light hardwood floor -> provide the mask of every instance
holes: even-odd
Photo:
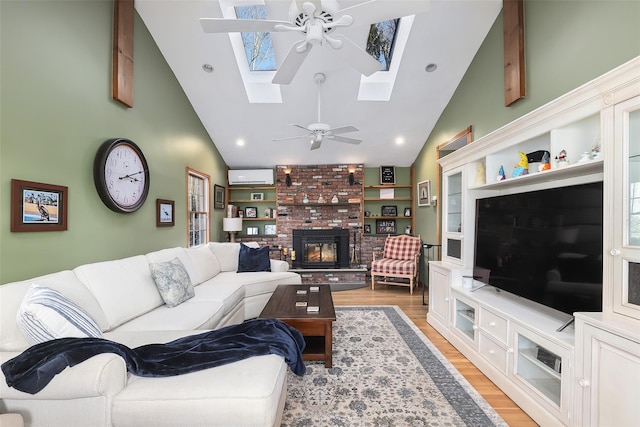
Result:
[[[407,287],[376,285],[376,290],[371,290],[370,286],[353,290],[333,292],[334,306],[365,305],[398,305],[403,311],[484,398],[500,415],[510,426],[519,427],[537,426],[537,424],[485,376],[434,329],[426,322],[427,306],[423,305],[421,288],[414,289],[414,293],[411,296]],[[428,298],[425,294],[425,303]]]

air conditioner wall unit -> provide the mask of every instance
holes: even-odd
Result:
[[[228,170],[228,179],[229,185],[274,185],[274,174],[272,169],[254,169],[252,170]]]

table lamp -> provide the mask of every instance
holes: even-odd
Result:
[[[234,218],[223,218],[223,231],[228,232],[229,234],[229,238],[231,242],[235,242],[235,233],[242,230],[242,218],[236,217]]]

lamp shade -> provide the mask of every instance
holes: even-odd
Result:
[[[223,231],[228,232],[234,232],[241,231],[242,229],[242,218],[237,217],[235,218],[223,218]]]

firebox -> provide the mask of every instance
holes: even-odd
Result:
[[[349,268],[349,231],[345,229],[327,229],[325,230],[293,230],[293,249],[296,254],[296,258],[293,262],[293,268]]]

